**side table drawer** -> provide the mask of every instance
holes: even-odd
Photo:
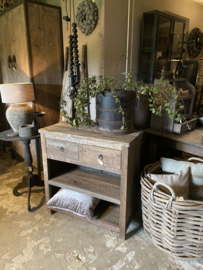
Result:
[[[93,164],[97,165],[101,167],[101,170],[106,167],[120,170],[121,168],[121,151],[117,150],[110,149],[106,148],[91,146],[87,145],[83,145],[82,148],[82,161],[89,164]],[[100,164],[98,160],[99,156],[102,159],[103,165]]]
[[[57,160],[57,157],[60,161],[62,159],[67,160],[65,159],[79,160],[79,148],[78,143],[68,142],[69,141],[56,140],[47,138],[46,140],[47,156],[49,158],[53,158]]]

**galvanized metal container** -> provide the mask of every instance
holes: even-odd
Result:
[[[101,133],[113,135],[129,134],[129,133],[133,132],[134,128],[135,110],[136,93],[133,91],[117,90],[117,95],[121,103],[115,103],[115,99],[110,91],[105,91],[97,96],[96,101],[96,113],[98,128]],[[121,130],[122,122],[122,113],[119,113],[120,104],[124,112],[126,126],[126,130]]]

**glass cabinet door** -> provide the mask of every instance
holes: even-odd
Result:
[[[185,27],[185,23],[177,20],[175,20],[174,23],[174,31],[173,36],[172,49],[171,66],[171,71],[175,74],[179,60],[181,60],[183,51],[184,31]]]
[[[142,79],[144,83],[150,83],[152,79],[153,76],[152,71],[152,63],[153,65],[152,56],[152,52],[143,52],[142,56],[141,65],[142,66],[141,81]]]
[[[163,70],[163,67],[165,71],[170,71],[170,62],[171,58],[169,44],[170,46],[171,31],[172,23],[172,19],[164,16],[159,16],[158,23],[158,31],[157,44],[156,61],[155,78],[160,80],[162,68]]]
[[[142,56],[140,62],[140,80],[142,80],[146,83],[149,83],[153,78],[153,56],[152,58],[155,39],[154,26],[155,28],[155,13],[150,13],[152,14],[145,14],[144,17],[144,22],[142,32],[142,38],[143,36],[142,43]]]
[[[185,23],[181,22],[182,21],[175,20],[174,25],[173,41],[172,48],[172,59],[181,59],[182,55],[183,46],[184,32]]]
[[[153,47],[153,42],[155,37],[154,36],[154,28],[155,14],[153,13],[151,14],[147,14],[149,15],[144,16],[144,21],[143,38],[143,49],[148,49]]]
[[[144,81],[144,83],[154,83],[154,79],[160,79],[162,70],[163,69],[166,71],[173,71],[175,76],[176,67],[177,65],[177,70],[180,65],[180,59],[182,59],[183,47],[184,34],[185,26],[186,21],[170,14],[161,12],[157,10],[143,13],[142,29],[142,35],[140,47],[140,57],[139,62],[140,66],[139,71],[139,79]]]

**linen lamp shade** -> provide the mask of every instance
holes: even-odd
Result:
[[[31,83],[10,83],[8,84],[0,84],[0,88],[1,98],[3,103],[8,103],[12,104],[8,108],[6,112],[6,116],[9,123],[16,135],[17,132],[18,134],[19,129],[22,125],[31,124],[32,124],[34,117],[32,108],[26,102],[30,102],[35,100],[34,93],[33,84]]]
[[[2,103],[17,103],[30,102],[35,100],[33,85],[32,83],[10,83],[8,84],[2,84],[0,85],[0,89],[2,101]]]

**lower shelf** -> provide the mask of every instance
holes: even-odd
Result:
[[[105,201],[101,201],[95,210],[94,216],[92,220],[91,221],[86,218],[79,216],[69,211],[61,210],[57,210],[57,212],[59,212],[70,216],[76,218],[102,227],[116,232],[119,232],[119,216],[120,208],[119,206]],[[55,213],[56,211],[55,209],[52,209]]]
[[[70,169],[65,173],[53,178],[48,181],[49,185],[56,186],[62,188],[70,189],[75,191],[89,195],[97,198],[103,200],[118,204],[120,204],[120,177],[91,171],[86,169],[82,169],[78,167],[75,167]]]

